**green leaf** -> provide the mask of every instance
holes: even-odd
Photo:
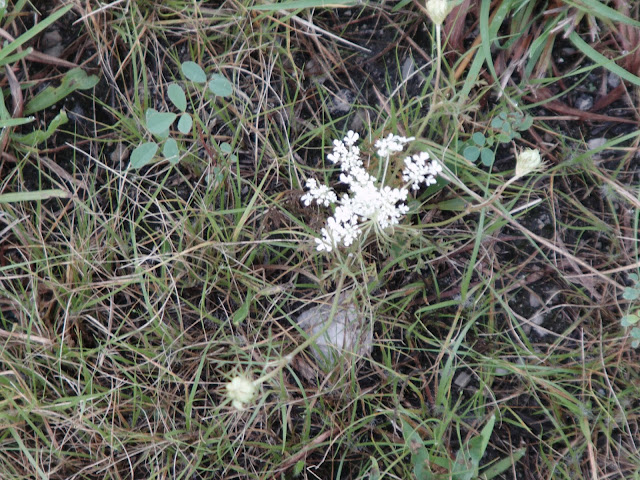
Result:
[[[146,117],[147,129],[153,134],[161,135],[168,130],[175,120],[177,116],[177,114],[170,112],[158,112],[153,109],[147,109],[146,113]]]
[[[482,147],[485,145],[485,141],[486,141],[484,134],[480,132],[475,132],[472,136],[473,141],[477,146]]]
[[[621,326],[625,328],[629,327],[634,325],[640,321],[640,316],[637,314],[628,314],[630,315],[626,315],[621,318]]]
[[[623,292],[623,298],[627,300],[637,300],[640,296],[640,289],[632,287],[626,287]]]
[[[498,117],[494,117],[491,122],[491,127],[498,130],[502,129],[504,122],[504,120]]]
[[[170,138],[165,141],[162,152],[164,157],[173,165],[175,165],[179,162],[180,158],[179,153],[179,149],[176,139]]]
[[[43,20],[11,42],[5,45],[0,48],[0,66],[6,64],[7,56],[24,44],[43,31],[73,8],[74,4],[70,3]]]
[[[178,129],[181,133],[186,134],[190,132],[192,127],[193,121],[191,115],[187,113],[183,113],[180,117],[177,125]]]
[[[495,155],[493,151],[487,148],[483,148],[480,153],[481,160],[482,164],[488,167],[492,165],[493,164],[495,159]]]
[[[598,17],[604,17],[616,22],[625,23],[632,26],[640,27],[640,22],[631,18],[627,17],[613,8],[607,6],[596,0],[579,0],[581,1],[576,3],[573,5],[589,15],[594,15]]]
[[[496,135],[496,139],[500,142],[502,143],[506,143],[510,142],[513,138],[512,135],[509,134],[504,132],[501,132]]]
[[[477,477],[480,463],[490,439],[495,423],[495,415],[492,415],[487,423],[478,436],[473,438],[464,446],[458,452],[454,466],[454,471],[452,477],[453,480],[470,480]]]
[[[47,108],[61,100],[76,90],[84,90],[92,88],[99,82],[99,78],[94,75],[88,76],[81,68],[76,68],[68,71],[62,79],[60,86],[56,87],[47,87],[28,102],[24,111],[25,116]]]
[[[32,191],[0,194],[0,204],[13,203],[28,201],[32,201],[45,200],[51,198],[70,198],[70,193],[60,189],[49,189],[51,190]]]
[[[597,51],[589,45],[574,31],[568,37],[579,50],[597,64],[610,71],[627,81],[637,86],[640,86],[640,77],[633,74],[616,64],[615,61],[609,59]]]
[[[245,300],[242,306],[235,311],[232,317],[232,324],[237,325],[243,321],[248,317],[251,303],[253,296],[251,292],[247,292]]]
[[[472,162],[476,162],[480,155],[480,149],[477,147],[472,145],[465,148],[463,152],[463,157]]]
[[[232,152],[232,148],[230,144],[228,142],[224,142],[219,146],[221,151],[226,154],[230,154]]]
[[[186,78],[194,82],[199,83],[205,83],[207,79],[206,75],[204,71],[197,63],[191,61],[187,61],[181,64],[181,68],[182,72]]]
[[[514,465],[518,463],[521,458],[526,454],[528,448],[524,447],[517,450],[510,455],[497,462],[487,469],[483,470],[482,474],[482,478],[489,480],[494,478],[506,471]]]
[[[372,456],[370,456],[371,468],[369,469],[368,478],[370,480],[381,480],[382,477],[380,471],[379,465],[376,458]]]
[[[53,119],[52,119],[46,130],[37,130],[25,135],[15,134],[11,134],[11,138],[16,141],[25,145],[31,146],[35,146],[44,142],[50,138],[60,126],[65,124],[69,121],[66,112],[62,111]]]
[[[178,109],[184,112],[186,110],[187,106],[186,96],[183,89],[178,85],[173,83],[168,86],[168,97]]]
[[[411,453],[411,463],[413,464],[414,474],[417,480],[430,480],[432,477],[428,467],[429,453],[425,446],[422,439],[418,433],[407,421],[402,418],[403,434],[405,442]]]
[[[297,462],[296,462],[293,469],[293,477],[298,477],[304,470],[306,466],[306,462],[302,460],[301,460]]]
[[[158,149],[158,144],[154,142],[148,142],[139,146],[132,152],[130,160],[130,168],[140,168],[149,164],[154,157]]]
[[[11,127],[22,125],[29,123],[34,121],[35,117],[31,116],[30,117],[22,118],[10,118],[2,120],[0,120],[0,128]]]
[[[335,8],[352,6],[358,4],[358,0],[292,0],[278,3],[269,3],[261,5],[255,5],[248,7],[248,10],[268,11],[271,12],[282,10],[294,10],[312,8]]]
[[[525,115],[523,119],[516,125],[517,130],[522,131],[528,130],[533,124],[533,117],[529,115]]]
[[[233,92],[233,86],[223,75],[219,74],[213,74],[211,80],[208,85],[211,92],[218,96],[225,97],[231,96]]]

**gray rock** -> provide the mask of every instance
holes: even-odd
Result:
[[[351,300],[353,292],[347,292],[340,296],[339,305],[332,321],[326,332],[318,338],[312,351],[320,366],[324,368],[331,368],[348,355],[365,356],[371,353],[372,347],[372,331],[370,321],[359,311]],[[310,337],[323,330],[329,320],[332,307],[332,300],[324,304],[313,307],[305,311],[298,317],[297,322],[301,328],[305,330]]]

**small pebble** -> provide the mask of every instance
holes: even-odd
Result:
[[[355,95],[350,90],[346,89],[340,89],[333,97],[329,108],[330,114],[343,114],[348,112],[351,110],[353,102],[355,101]]]
[[[471,375],[465,372],[461,372],[454,380],[454,384],[460,388],[462,388],[466,387],[469,383],[471,379]]]
[[[591,96],[585,95],[581,95],[576,99],[575,104],[575,108],[580,109],[578,110],[586,111],[591,109],[593,105],[593,99]]]
[[[41,48],[45,54],[55,57],[59,58],[62,54],[64,50],[64,47],[62,43],[62,36],[58,30],[52,30],[43,34],[41,41]]]
[[[592,150],[600,147],[604,145],[607,141],[607,139],[603,137],[598,137],[600,138],[593,138],[587,141],[587,146],[589,150]]]
[[[619,86],[621,81],[620,77],[616,74],[611,72],[608,75],[607,79],[607,83],[610,88],[613,89]]]

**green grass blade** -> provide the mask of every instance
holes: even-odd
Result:
[[[51,15],[47,18],[23,34],[1,49],[0,50],[0,66],[6,63],[6,58],[8,55],[43,31],[73,8],[74,4],[69,4]]]
[[[637,86],[640,86],[640,78],[621,67],[614,62],[598,52],[585,42],[580,37],[577,33],[573,32],[569,36],[569,38],[578,49],[585,55],[599,65],[631,83]]]
[[[640,27],[640,22],[624,15],[618,11],[596,0],[581,0],[577,3],[571,2],[565,2],[569,5],[571,5],[585,12],[600,18],[606,18],[610,20],[626,24],[637,27]]]
[[[279,3],[249,6],[247,10],[255,10],[272,12],[282,10],[294,10],[312,8],[336,8],[353,6],[362,2],[355,0],[293,0]]]
[[[11,127],[22,125],[29,123],[33,121],[34,121],[34,117],[27,117],[25,118],[12,118],[4,120],[0,120],[0,128]]]
[[[51,198],[69,198],[70,193],[60,189],[52,189],[48,190],[44,190],[29,192],[21,192],[0,194],[0,204],[9,203],[13,203],[29,201],[39,201]]]

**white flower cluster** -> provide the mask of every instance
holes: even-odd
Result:
[[[239,410],[244,410],[247,405],[251,403],[257,392],[257,388],[256,383],[243,376],[236,376],[226,386],[228,397],[231,399],[233,407]]]
[[[405,158],[405,169],[403,172],[403,179],[406,183],[410,184],[414,190],[420,189],[420,184],[424,183],[427,186],[431,185],[436,183],[435,176],[442,172],[442,165],[436,161],[426,162],[431,158],[427,152],[421,152],[410,157]]]
[[[326,158],[341,167],[340,181],[349,186],[349,194],[344,194],[340,199],[327,185],[319,185],[315,179],[307,179],[306,186],[309,190],[301,199],[307,207],[314,202],[326,206],[337,204],[333,216],[328,218],[326,227],[321,229],[321,238],[316,238],[317,250],[329,252],[340,246],[349,247],[362,232],[362,223],[371,221],[382,230],[399,223],[401,217],[409,211],[408,207],[404,202],[409,194],[407,188],[395,188],[377,185],[377,180],[365,170],[359,149],[355,144],[360,136],[350,130],[343,140],[334,140],[334,149]],[[429,185],[435,183],[435,176],[442,171],[441,165],[435,161],[427,162],[429,155],[425,152],[404,159],[405,167],[402,179],[415,190],[422,184]],[[388,161],[390,156],[403,150],[405,145],[414,139],[390,134],[389,136],[376,142],[377,154]]]

